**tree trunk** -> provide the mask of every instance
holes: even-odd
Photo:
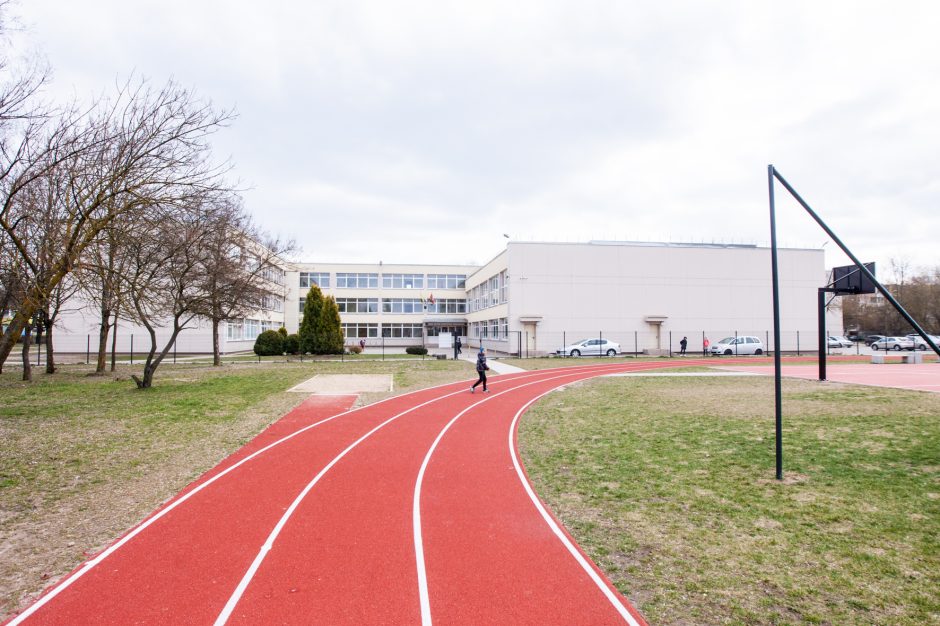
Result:
[[[26,326],[22,341],[22,356],[23,370],[22,381],[32,382],[31,366],[29,358],[29,350],[31,339],[31,326]]]
[[[111,310],[103,305],[100,312],[99,339],[95,374],[103,374],[106,368],[107,352],[107,342],[110,329]]]
[[[53,335],[53,329],[54,321],[46,317],[45,328],[46,333],[45,337],[46,355],[46,374],[54,374],[56,370],[54,358]]]
[[[219,325],[220,323],[218,319],[213,319],[212,322],[213,344],[213,359],[214,357],[213,366],[222,366],[220,353],[219,338]]]
[[[118,312],[116,309],[114,312],[114,320],[112,324],[113,329],[112,336],[111,356],[110,371],[114,372],[116,368],[116,350],[117,332]]]
[[[34,311],[27,312],[21,308],[17,311],[0,340],[0,367],[4,363],[6,359],[12,351],[18,339],[23,332],[28,322]]]

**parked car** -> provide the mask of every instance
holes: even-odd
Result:
[[[929,346],[926,342],[920,335],[916,334],[910,334],[905,337],[910,340],[914,343],[916,349],[921,350],[925,350],[929,348]],[[940,345],[940,336],[932,335],[928,334],[928,336],[936,345]]]
[[[873,342],[870,346],[872,350],[892,350],[899,351],[903,349],[910,350],[914,350],[916,344],[912,340],[906,337],[898,337],[888,336]]]
[[[753,336],[746,336],[742,335],[735,337],[726,337],[711,345],[710,350],[713,355],[758,355],[763,354],[763,344],[760,338]]]
[[[604,339],[595,338],[582,340],[564,347],[557,350],[555,354],[562,355],[566,355],[574,357],[582,356],[616,356],[620,351],[620,344]]]
[[[828,336],[828,348],[847,348],[853,346],[853,342],[849,339],[843,336],[836,337],[832,336]]]
[[[873,334],[874,335],[867,335],[865,338],[865,342],[867,346],[871,346],[875,342],[881,340],[886,336]]]

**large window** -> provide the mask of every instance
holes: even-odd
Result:
[[[382,309],[383,313],[406,313],[404,314],[421,313],[424,311],[424,305],[420,299],[392,299],[382,299]]]
[[[262,297],[261,302],[261,308],[265,310],[270,310],[280,312],[283,310],[283,299],[276,296],[267,295]]]
[[[465,288],[466,275],[460,274],[427,274],[428,289],[460,289]]]
[[[406,323],[402,324],[382,324],[382,336],[389,338],[419,338],[423,336],[423,324],[411,324]]]
[[[464,299],[437,299],[433,304],[429,304],[427,308],[427,313],[450,314],[462,314],[466,313],[466,307],[467,301]]]
[[[340,313],[378,313],[378,298],[337,298],[336,301],[338,309]]]
[[[242,340],[243,332],[243,324],[242,320],[233,321],[235,320],[227,322],[227,340],[232,341],[237,341]]]
[[[383,288],[396,289],[422,289],[424,285],[424,274],[382,274],[382,284]]]
[[[379,336],[378,331],[378,324],[374,323],[344,323],[341,325],[345,338],[376,338]]]
[[[337,288],[378,288],[378,273],[337,273],[336,278]]]
[[[244,329],[243,340],[255,340],[260,333],[261,324],[259,320],[245,319],[244,322]]]
[[[300,277],[299,284],[300,288],[307,289],[314,284],[318,286],[322,289],[330,287],[330,273],[310,272],[300,272]]]
[[[498,320],[499,332],[499,336],[505,339],[508,338],[508,318],[501,318]]]

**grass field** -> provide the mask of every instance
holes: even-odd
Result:
[[[774,481],[772,379],[756,378],[615,378],[582,383],[546,397],[523,417],[520,436],[523,459],[538,490],[583,546],[654,624],[940,624],[940,395],[785,379],[785,481]],[[383,373],[393,375],[395,393],[472,377],[471,363],[429,360],[381,362],[363,360],[352,363],[247,363],[216,368],[188,365],[161,367],[153,390],[136,391],[127,370],[106,378],[87,377],[88,367],[69,367],[52,377],[39,373],[34,385],[20,383],[14,370],[0,378],[0,618],[84,560],[303,399],[283,390],[319,373]],[[580,365],[594,360],[538,359],[519,362],[524,367]],[[388,394],[370,394],[361,400],[370,403]]]
[[[774,480],[773,380],[768,378],[616,378],[587,382],[549,396],[525,415],[520,432],[522,455],[537,489],[588,552],[654,624],[940,624],[940,395],[805,381],[784,380],[784,482]]]

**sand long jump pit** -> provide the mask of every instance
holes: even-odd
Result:
[[[342,395],[357,394],[365,392],[393,392],[393,381],[391,375],[352,375],[338,374],[336,375],[318,375],[299,384],[287,391],[291,392],[324,395]]]

